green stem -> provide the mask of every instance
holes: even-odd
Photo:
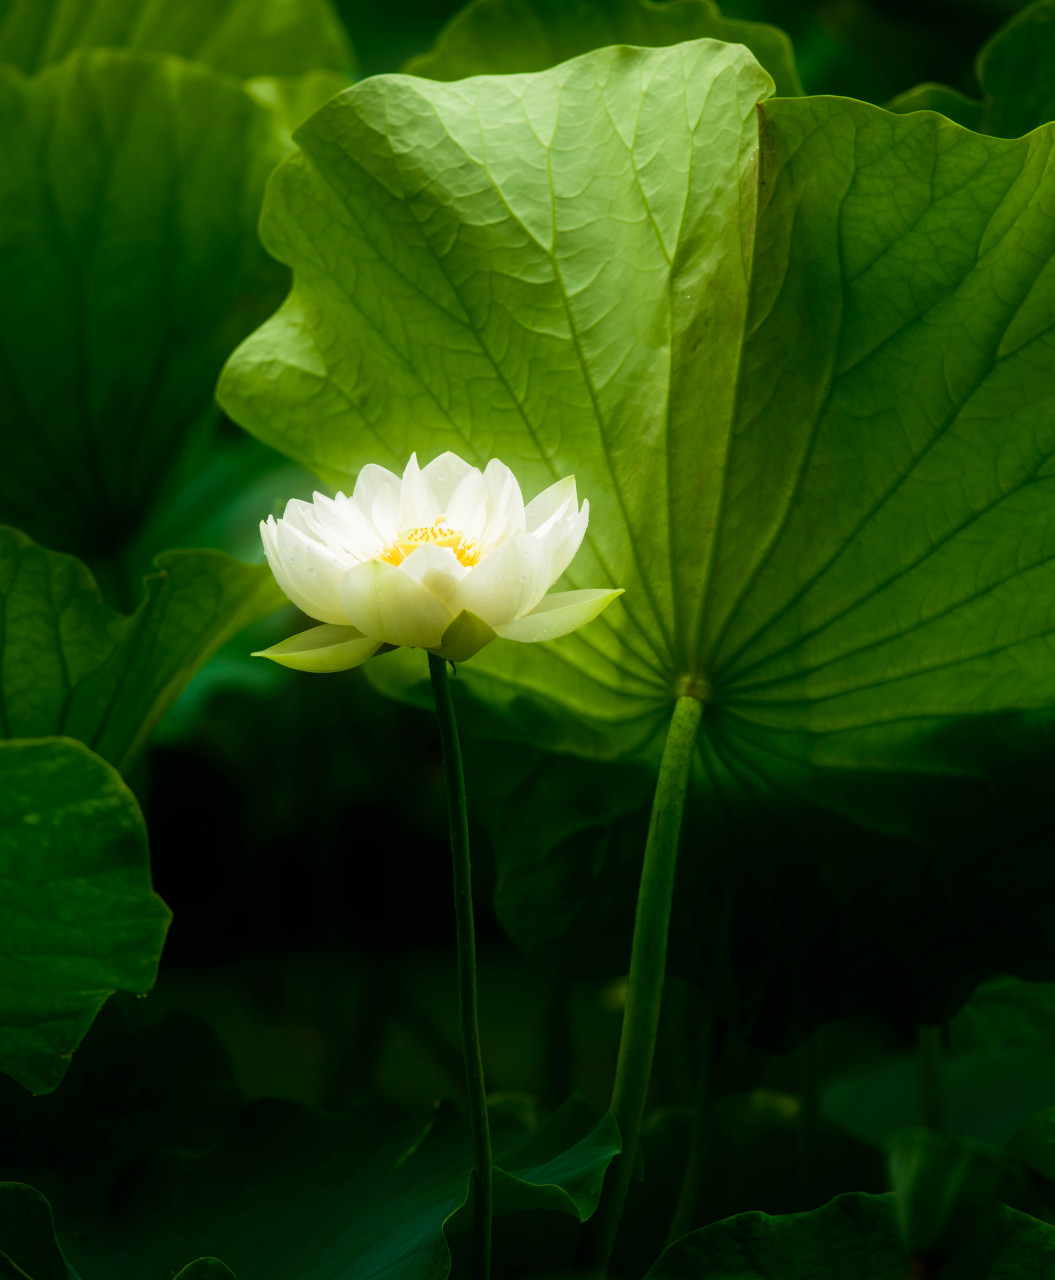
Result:
[[[941,1027],[920,1024],[917,1029],[917,1041],[919,1076],[919,1106],[920,1122],[935,1131],[944,1132],[946,1128],[946,1107],[944,1077],[944,1056]]]
[[[602,1276],[607,1270],[636,1159],[653,1061],[663,993],[670,919],[680,830],[691,765],[704,705],[697,697],[680,696],[675,705],[660,766],[640,880],[624,1016],[611,1107],[622,1137],[622,1152],[608,1174],[592,1234],[592,1265]]]
[[[429,667],[439,727],[447,789],[450,822],[458,954],[459,1002],[462,1044],[474,1151],[473,1280],[490,1280],[493,1182],[491,1145],[478,1023],[475,951],[468,828],[463,768],[446,661],[429,653]]]

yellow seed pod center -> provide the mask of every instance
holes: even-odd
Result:
[[[479,563],[480,553],[475,543],[461,533],[443,524],[441,516],[432,526],[420,527],[400,532],[394,543],[384,549],[378,558],[397,566],[419,547],[430,545],[449,548],[463,566],[472,567]]]

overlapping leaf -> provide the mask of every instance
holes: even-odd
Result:
[[[671,1245],[646,1275],[646,1280],[823,1280],[866,1275],[872,1280],[904,1280],[909,1265],[896,1230],[893,1197],[856,1194],[842,1195],[815,1212],[772,1217],[759,1213],[743,1214],[692,1233]],[[1055,1262],[1055,1228],[1004,1206],[973,1246],[970,1257],[960,1258],[941,1270],[953,1280],[981,1280],[998,1275],[1002,1280],[1024,1280],[1046,1276]]]
[[[130,766],[157,722],[204,660],[243,625],[282,603],[267,567],[245,565],[216,551],[169,551],[158,559],[158,571],[147,580],[147,596],[133,615],[123,617],[104,604],[88,571],[78,560],[41,549],[18,531],[0,528],[0,737],[29,738],[60,734],[77,738],[124,771]]]
[[[70,1274],[55,1237],[51,1209],[45,1198],[32,1187],[16,1183],[0,1183],[0,1275],[5,1280],[70,1280]],[[200,1258],[177,1273],[176,1280],[234,1280],[233,1273],[216,1259]]]
[[[743,50],[704,41],[656,51],[604,50],[542,73],[439,85],[394,76],[365,83],[334,101],[299,132],[302,153],[277,171],[262,226],[269,248],[296,269],[291,299],[230,361],[220,392],[243,426],[344,486],[367,460],[400,467],[410,451],[503,457],[523,476],[528,493],[569,472],[592,502],[588,544],[567,575],[570,586],[621,584],[627,593],[590,629],[544,646],[494,645],[462,669],[466,689],[516,714],[527,704],[554,714],[508,716],[509,731],[540,745],[601,755],[641,746],[664,721],[674,695],[689,689],[707,700],[698,776],[698,833],[707,858],[683,857],[684,895],[708,924],[695,931],[699,965],[732,992],[742,1026],[767,1007],[784,1028],[866,1002],[904,1001],[906,972],[920,1015],[947,1015],[973,979],[1028,958],[1051,960],[1051,945],[1012,914],[1051,900],[1039,861],[1008,852],[1034,836],[1055,697],[1054,600],[1055,180],[1050,131],[1016,142],[973,135],[933,116],[903,117],[837,98],[763,101],[769,82]],[[595,737],[552,734],[560,709],[589,724]],[[393,686],[414,656],[395,653],[375,668]],[[977,911],[995,892],[1009,912]]]
[[[139,1280],[145,1274],[170,1272],[181,1258],[197,1253],[221,1258],[238,1274],[266,1280],[333,1280],[347,1275],[390,1276],[395,1280],[444,1280],[451,1266],[447,1237],[467,1228],[472,1218],[467,1193],[473,1157],[467,1117],[450,1104],[442,1106],[425,1129],[397,1106],[367,1099],[345,1117],[316,1115],[292,1104],[270,1100],[252,1105],[216,1151],[198,1160],[184,1160],[158,1183],[160,1203],[144,1198],[139,1219],[122,1218],[107,1227],[71,1212],[69,1231],[59,1213],[59,1239],[83,1280]],[[596,1206],[604,1171],[618,1149],[618,1135],[610,1115],[597,1121],[580,1100],[572,1100],[531,1132],[500,1110],[493,1114],[496,1214],[549,1209],[584,1220]],[[172,1214],[173,1194],[180,1211]]]
[[[0,409],[5,461],[0,471],[0,517],[55,547],[91,557],[110,555],[127,541],[213,413],[212,390],[221,362],[231,347],[276,300],[283,276],[261,253],[254,233],[265,181],[284,148],[272,114],[226,77],[176,58],[122,51],[95,50],[80,53],[32,78],[0,66],[0,132],[6,143],[0,186],[0,250],[6,263],[4,315],[0,319]]]
[[[146,991],[152,986],[170,915],[151,888],[145,827],[137,803],[114,769],[79,743],[59,738],[0,742],[0,935],[4,939],[0,963],[0,1068],[34,1092],[45,1092],[59,1084],[71,1056],[102,1004],[114,990]]]
[[[442,32],[431,52],[412,59],[404,69],[407,73],[444,81],[482,74],[506,74],[542,70],[589,51],[610,45],[665,46],[706,38],[745,45],[773,78],[778,95],[802,94],[790,40],[781,29],[761,23],[723,18],[713,0],[674,0],[659,4],[652,0],[575,0],[473,0]]]
[[[896,97],[889,109],[904,113],[919,110],[934,110],[974,130],[1002,137],[1015,138],[1055,118],[1055,0],[1036,0],[1002,26],[980,51],[976,64],[976,75],[984,96],[979,102],[941,84],[922,84]]]
[[[28,73],[37,72],[77,50],[103,47],[175,54],[238,77],[266,75],[295,75],[319,69],[347,72],[354,61],[346,33],[329,0],[183,0],[175,5],[168,0],[0,0],[0,61],[11,63]]]

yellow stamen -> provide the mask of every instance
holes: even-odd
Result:
[[[431,545],[449,548],[464,567],[473,567],[479,562],[480,553],[475,543],[461,533],[443,525],[441,516],[432,526],[415,528],[399,534],[394,543],[384,549],[377,557],[393,565],[398,565],[420,546]]]

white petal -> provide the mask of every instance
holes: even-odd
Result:
[[[477,469],[471,469],[458,485],[445,509],[445,525],[462,533],[468,540],[475,541],[480,538],[488,518],[488,487],[483,475]]]
[[[446,452],[429,463],[421,470],[439,506],[441,514],[449,509],[450,502],[459,485],[471,474],[480,474],[478,470],[452,452]]]
[[[544,545],[548,559],[551,585],[563,574],[581,545],[589,521],[589,502],[585,499],[581,509],[577,515],[572,516],[573,508],[569,510],[570,519],[556,520],[548,528],[544,526],[535,536],[540,538]]]
[[[443,513],[441,508],[418,464],[415,452],[411,457],[403,474],[400,499],[400,526],[403,531],[431,526]]]
[[[466,609],[495,629],[532,609],[549,588],[548,565],[543,546],[526,532],[516,532],[482,560],[460,583],[446,603],[454,615]]]
[[[375,557],[383,548],[385,543],[371,521],[362,511],[360,507],[341,493],[333,500],[317,492],[311,509],[315,527],[321,537],[330,545],[344,550],[356,560],[361,560]]]
[[[400,509],[401,503],[399,489],[384,488],[379,490],[373,501],[370,511],[371,522],[378,531],[385,545],[390,545],[396,541],[400,531]]]
[[[261,523],[261,532],[267,559],[279,586],[292,602],[310,616],[327,623],[347,624],[348,620],[341,606],[339,594],[340,581],[348,566],[348,561],[284,520],[275,521],[271,516],[266,524]]]
[[[410,575],[385,561],[371,560],[355,566],[344,575],[340,588],[340,598],[347,620],[365,634],[376,636],[388,644],[415,647],[437,647],[455,614]]]
[[[553,593],[545,597],[532,612],[495,629],[502,638],[522,642],[536,642],[550,640],[572,632],[596,618],[612,600],[622,593],[622,589],[586,589]]]
[[[450,548],[426,544],[414,550],[397,567],[400,572],[408,574],[439,600],[444,601],[449,597],[462,579],[473,570],[461,564]]]
[[[575,477],[571,476],[558,481],[536,496],[525,508],[526,529],[530,532],[534,532],[570,501],[578,511]]]
[[[351,500],[372,523],[387,546],[398,534],[400,478],[377,464],[368,464],[359,472]]]
[[[251,656],[261,656],[293,669],[319,673],[347,670],[363,664],[378,650],[381,640],[363,636],[355,627],[324,624],[288,638],[265,650],[255,652]]]
[[[496,458],[488,463],[483,475],[488,487],[487,520],[480,537],[480,544],[487,548],[494,547],[511,535],[526,528],[521,490],[513,472]]]

